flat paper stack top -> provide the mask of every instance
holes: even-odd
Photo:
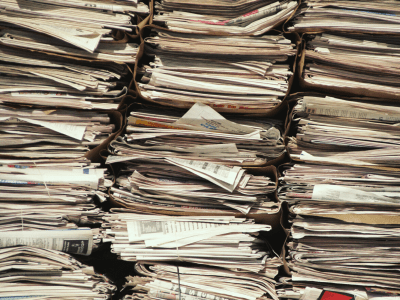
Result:
[[[1,2],[0,13],[0,71],[1,75],[0,86],[0,102],[6,103],[64,107],[82,109],[116,109],[121,99],[127,92],[129,70],[126,63],[134,63],[138,44],[122,42],[113,37],[135,33],[136,12],[148,12],[148,7],[141,3],[135,7],[130,1],[60,1],[36,0],[32,1],[22,0],[7,0]]]
[[[365,89],[364,94],[368,97],[368,92],[383,93],[395,95],[400,94],[400,85],[397,80],[400,75],[400,45],[395,37],[388,35],[377,35],[357,34],[352,32],[336,35],[323,33],[315,36],[315,38],[307,42],[307,47],[305,51],[305,68],[303,72],[304,79],[307,83],[321,85],[334,88],[359,89]]]
[[[146,277],[129,276],[125,288],[132,288],[131,293],[124,297],[124,300],[143,299],[164,299],[177,300],[180,298],[179,293],[179,287],[181,292],[181,298],[188,299],[194,299],[200,297],[211,299],[219,298],[228,299],[246,300],[265,299],[278,299],[275,290],[275,281],[270,277],[273,273],[266,276],[258,273],[237,272],[215,268],[201,266],[183,267],[164,264],[148,265],[137,263],[135,267],[137,272]],[[277,269],[273,272],[277,275]]]
[[[396,105],[385,103],[377,103],[373,105],[366,103],[362,100],[355,102],[332,98],[305,97],[301,108],[297,107],[305,116],[299,122],[296,138],[290,138],[289,147],[293,158],[304,161],[375,167],[399,167],[400,159],[398,153],[400,149],[400,131],[398,126],[399,112]]]
[[[289,28],[290,31],[304,32],[319,32],[323,31],[340,32],[372,33],[381,34],[400,34],[400,29],[398,25],[400,18],[399,16],[400,8],[397,1],[393,0],[374,2],[362,0],[353,1],[341,0],[332,1],[328,0],[308,0],[302,1],[302,5],[293,20],[293,24]]]
[[[297,1],[270,1],[254,0],[214,1],[211,0],[198,2],[198,1],[163,0],[155,3],[155,11],[154,22],[163,24],[169,29],[178,32],[229,35],[260,35],[281,24],[292,14],[297,5]]]
[[[248,220],[244,218],[226,217],[201,217],[189,216],[179,217],[156,215],[148,215],[129,213],[113,213],[105,216],[104,233],[104,242],[112,241],[112,249],[121,259],[130,261],[147,262],[167,261],[174,262],[188,262],[236,270],[243,270],[253,272],[269,273],[269,260],[273,264],[280,263],[280,259],[275,259],[266,246],[265,241],[257,237],[260,232],[272,230],[269,225],[254,224],[253,220]]]
[[[117,288],[106,277],[95,273],[93,269],[79,262],[69,255],[58,251],[35,248],[22,246],[0,249],[0,264],[2,268],[0,299],[61,299],[66,300],[81,299],[85,300],[96,299],[110,299]]]
[[[141,94],[155,102],[160,104],[184,108],[189,108],[194,101],[210,105],[218,111],[240,113],[262,113],[268,111],[279,103],[281,98],[285,96],[288,90],[288,79],[292,74],[287,58],[295,54],[292,43],[281,35],[274,35],[259,37],[221,37],[156,31],[150,37],[146,39],[145,52],[148,56],[154,57],[154,61],[138,70],[144,76],[140,79],[139,86]]]

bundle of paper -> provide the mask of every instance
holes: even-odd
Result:
[[[270,0],[266,1],[256,0],[214,1],[210,0],[198,2],[198,1],[161,0],[155,3],[155,9],[156,13],[152,19],[157,23],[161,23],[171,30],[178,32],[183,32],[207,34],[242,35],[260,35],[281,24],[290,16],[297,7],[297,1],[283,0],[285,1],[276,1]]]
[[[245,112],[265,112],[280,103],[279,99],[286,95],[288,88],[288,78],[292,75],[287,57],[295,55],[294,45],[281,35],[271,35],[260,37],[220,37],[167,32],[159,30],[146,39],[145,53],[155,59],[138,70],[143,76],[138,84],[142,96],[146,97],[155,102],[166,105],[188,108],[196,101],[210,105],[219,110],[223,108],[227,110],[240,109]]]
[[[398,152],[400,148],[400,132],[397,125],[400,116],[397,108],[391,105],[379,104],[368,104],[360,102],[347,102],[340,99],[316,97],[305,97],[302,102],[297,108],[302,112],[302,117],[299,122],[296,138],[290,138],[289,147],[293,158],[306,161],[345,164],[363,166],[375,166],[398,167],[400,163]]]
[[[8,165],[1,165],[0,170],[0,231],[27,230],[43,230],[75,228],[79,225],[90,225],[102,223],[101,219],[104,213],[101,209],[96,208],[95,201],[97,199],[102,202],[106,200],[107,187],[111,185],[111,181],[105,178],[104,169],[74,168],[61,167],[54,165],[52,167]]]
[[[344,221],[334,218],[322,218],[318,216],[303,214],[293,220],[292,234],[293,242],[289,243],[291,261],[289,265],[292,270],[292,276],[294,287],[299,288],[311,287],[324,288],[336,288],[343,291],[350,291],[354,293],[361,290],[365,295],[367,290],[378,293],[382,292],[398,296],[400,294],[398,273],[399,263],[397,258],[399,254],[398,245],[400,241],[399,213],[389,212],[378,215],[376,212],[369,215],[369,221],[364,222],[356,221]],[[384,218],[394,216],[398,220],[392,223]],[[377,223],[375,219],[380,219],[381,223]],[[369,297],[362,297],[361,299],[369,299]]]
[[[399,189],[400,173],[367,168],[310,164],[289,165],[284,172],[283,185],[279,194],[280,199],[289,202],[290,213],[293,218],[291,232],[293,240],[289,242],[290,266],[292,270],[292,280],[296,291],[302,290],[306,287],[318,288],[358,296],[350,299],[374,299],[366,291],[382,292],[399,295],[399,279],[396,273],[400,263],[394,258],[399,255],[397,246],[400,241],[400,187]],[[310,291],[306,290],[300,299],[313,299],[317,300],[322,291],[314,291],[315,298],[310,296]]]
[[[0,103],[28,104],[35,105],[64,107],[82,109],[117,109],[122,97],[128,93],[126,87],[131,79],[130,70],[126,63],[135,63],[138,45],[130,42],[126,33],[135,34],[135,13],[148,13],[148,7],[142,3],[137,4],[131,1],[115,1],[103,0],[94,2],[79,0],[69,1],[29,0],[4,0],[0,6],[0,85]]]
[[[134,63],[138,49],[138,45],[134,43],[113,43],[112,38],[108,37],[101,38],[99,44],[94,52],[89,52],[85,50],[77,48],[61,40],[51,38],[43,34],[15,28],[5,28],[0,30],[0,44],[6,49],[4,46],[15,47],[31,50],[45,51],[52,54],[74,56],[77,61],[82,60],[90,60],[111,61],[121,63]]]
[[[139,110],[132,112],[128,119],[127,134],[124,138],[119,138],[111,143],[110,149],[116,156],[109,156],[107,163],[140,159],[147,159],[158,161],[177,158],[181,159],[199,160],[228,165],[257,166],[265,165],[265,163],[278,157],[285,151],[281,133],[284,121],[273,119],[253,119],[239,118],[228,120],[218,113],[212,108],[204,104],[197,103],[183,115],[178,112],[165,110],[161,113],[157,113],[153,110]]]
[[[110,123],[110,118],[107,114],[98,112],[55,109],[50,110],[15,107],[0,105],[0,137],[1,141],[0,150],[0,155],[15,158],[29,157],[37,159],[40,158],[56,159],[63,158],[78,158],[84,156],[90,148],[100,145],[115,129],[115,125]]]
[[[383,124],[392,124],[394,127],[400,120],[400,108],[395,103],[385,102],[385,99],[372,99],[368,102],[361,98],[346,99],[342,99],[328,96],[317,95],[311,96],[306,95],[298,98],[297,106],[295,106],[294,111],[297,117],[320,116],[349,118],[363,120],[368,123],[369,120],[378,121]]]
[[[305,289],[293,291],[287,290],[287,292],[283,294],[277,289],[277,293],[280,299],[305,300],[346,300],[397,300],[399,297],[389,293],[375,293],[363,290],[355,289],[347,289],[344,287],[337,288],[335,287],[324,287],[316,288],[306,287]]]
[[[42,34],[41,39],[45,36],[50,36],[50,40],[62,41],[74,49],[75,47],[94,54],[98,47],[104,48],[98,52],[114,52],[113,47],[106,44],[106,42],[114,41],[112,35],[112,31],[117,29],[128,32],[132,32],[136,26],[132,20],[136,13],[149,13],[148,6],[142,3],[136,6],[126,1],[116,1],[102,0],[93,2],[80,0],[70,1],[28,0],[3,0],[1,6],[0,25],[4,24],[13,28],[20,28]],[[50,47],[58,45],[50,42]],[[41,37],[35,35],[31,41],[35,40],[35,37]]]
[[[104,232],[105,237],[102,242],[112,242],[112,251],[124,260],[141,262],[176,261],[188,262],[216,267],[222,267],[230,269],[264,273],[269,273],[269,267],[270,261],[276,269],[276,263],[281,263],[279,258],[274,257],[273,252],[267,249],[266,241],[257,237],[260,233],[271,230],[270,225],[255,224],[251,219],[219,216],[173,216],[149,215],[130,213],[113,213],[105,215]]]
[[[0,71],[1,75],[0,84],[0,103],[28,104],[35,105],[84,109],[116,109],[121,99],[127,92],[124,76],[128,74],[128,69],[125,64],[116,62],[76,58],[69,56],[58,56],[47,53],[32,52],[28,50],[0,45]]]
[[[134,269],[140,274],[146,277],[132,276],[127,277],[128,282],[125,284],[125,288],[130,288],[129,294],[124,297],[123,300],[150,299],[180,300],[180,298],[189,300],[199,299],[200,297],[208,299],[236,299],[234,300],[278,299],[275,290],[275,282],[270,275],[277,274],[277,270],[272,274],[265,275],[256,273],[242,272],[238,272],[215,268],[195,266],[190,267],[176,266],[164,264],[148,265],[137,263]]]
[[[394,94],[400,94],[400,85],[397,80],[400,75],[400,51],[399,43],[389,35],[381,36],[348,34],[338,35],[332,35],[323,33],[315,36],[315,38],[307,42],[307,48],[305,51],[305,68],[303,72],[304,80],[308,83],[340,88],[364,89],[369,91]],[[368,64],[364,63],[368,60]]]
[[[396,214],[400,213],[400,189],[399,185],[400,181],[400,174],[392,171],[373,169],[365,167],[336,166],[306,163],[307,164],[297,164],[287,167],[284,172],[283,185],[279,190],[279,199],[286,201],[293,206],[292,211],[297,214],[309,213],[323,215],[336,213],[341,214],[349,213],[360,214],[367,212],[371,214],[376,213],[392,213]]]
[[[0,265],[2,270],[0,296],[1,299],[53,299],[73,300],[78,299],[88,300],[95,299],[110,299],[115,292],[116,288],[105,276],[95,273],[92,267],[87,266],[79,262],[69,255],[62,252],[22,246],[0,249]]]
[[[55,250],[73,254],[86,255],[90,255],[94,249],[96,249],[102,238],[101,231],[98,229],[92,229],[84,227],[78,229],[56,230],[25,230],[21,227],[21,231],[8,231],[0,232],[0,252],[5,248],[15,246],[26,246],[44,249]]]
[[[187,213],[209,215],[258,214],[268,214],[277,213],[281,207],[273,200],[275,196],[271,195],[276,189],[276,183],[266,176],[257,176],[249,174],[239,167],[230,168],[226,166],[209,163],[205,169],[201,168],[207,163],[196,161],[191,166],[185,165],[180,161],[176,160],[171,163],[157,163],[140,160],[134,163],[126,163],[122,172],[116,180],[117,187],[111,187],[110,193],[116,203],[134,211],[157,211],[164,214]],[[206,175],[207,168],[218,168],[220,172],[215,174]],[[230,177],[235,178],[231,186],[222,172],[228,172]],[[199,168],[194,169],[197,163]]]
[[[382,34],[400,34],[400,29],[398,25],[400,21],[399,12],[400,14],[400,8],[396,0],[391,0],[375,2],[359,0],[354,1],[340,0],[333,1],[327,0],[307,0],[302,2],[301,9],[298,10],[293,20],[293,24],[287,28],[291,31],[304,32],[318,32],[325,31],[371,33]]]

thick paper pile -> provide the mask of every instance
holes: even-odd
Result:
[[[188,1],[174,0],[163,0],[155,3],[155,9],[154,22],[164,24],[168,29],[179,32],[200,33],[204,34],[249,35],[259,35],[266,32],[284,22],[293,12],[297,5],[297,1],[292,1],[288,0],[282,1],[243,0],[225,1],[215,1],[209,0],[200,2],[192,0]]]
[[[334,1],[328,0],[306,0],[302,2],[301,9],[298,10],[292,24],[289,28],[290,31],[303,32],[311,33],[325,31],[353,32],[366,33],[391,34],[400,34],[400,29],[398,25],[400,21],[399,12],[400,14],[400,8],[396,0],[375,1],[356,0],[352,1],[344,0],[338,0]]]
[[[63,161],[58,162],[34,161],[11,165],[12,160],[4,160],[0,162],[7,165],[0,166],[0,248],[16,245],[26,245],[80,254],[89,255],[100,241],[99,230],[79,226],[87,226],[100,225],[102,221],[103,211],[97,207],[95,202],[105,201],[107,188],[112,182],[104,177],[105,169],[95,169],[96,165],[83,167],[75,166],[71,163],[62,166]]]
[[[399,116],[398,107],[387,103],[368,103],[348,101],[329,97],[324,98],[314,97],[305,97],[302,104],[297,108],[306,115],[299,120],[296,138],[292,138],[289,142],[289,146],[293,158],[305,161],[343,164],[347,165],[370,166],[399,167],[400,161],[399,151],[400,147],[400,132],[398,124]]]
[[[229,120],[225,118],[210,107],[204,104],[197,103],[183,115],[177,112],[164,110],[158,114],[156,110],[141,110],[133,111],[128,119],[127,134],[124,138],[120,138],[111,143],[111,150],[117,155],[108,158],[107,162],[125,161],[139,159],[149,159],[155,162],[165,158],[170,159],[174,158],[199,160],[228,165],[243,165],[260,166],[280,156],[285,151],[281,133],[284,124],[281,120],[262,118],[236,118]]]
[[[197,103],[184,115],[180,118],[173,111],[165,111],[161,114],[155,114],[148,110],[133,111],[128,119],[127,134],[124,139],[120,138],[111,143],[111,149],[116,155],[107,157],[107,163],[125,162],[116,181],[119,188],[114,187],[110,189],[114,200],[125,207],[143,211],[150,209],[166,212],[199,212],[199,208],[204,214],[217,213],[223,214],[242,213],[274,213],[280,208],[266,195],[274,192],[276,188],[275,183],[269,177],[252,175],[239,166],[261,166],[283,153],[284,148],[276,120],[257,120],[241,119],[237,123],[226,119],[207,105]]]
[[[26,157],[38,159],[78,159],[85,155],[89,149],[99,145],[115,130],[115,125],[110,123],[110,118],[107,114],[103,113],[88,111],[53,109],[37,109],[0,105],[0,155],[15,158],[22,158]]]
[[[101,223],[102,211],[95,204],[95,199],[102,201],[106,200],[106,188],[111,185],[110,181],[104,178],[104,169],[57,167],[53,165],[48,167],[31,165],[2,165],[0,169],[0,220],[0,231],[61,229],[76,228],[76,224],[88,224]]]
[[[265,176],[257,176],[249,174],[240,168],[229,168],[223,165],[196,161],[186,161],[196,163],[201,163],[211,168],[219,168],[222,172],[212,177],[204,173],[194,174],[195,170],[180,165],[167,163],[154,163],[144,160],[134,163],[129,163],[124,166],[123,173],[116,179],[117,187],[111,187],[110,192],[114,201],[118,204],[135,211],[147,211],[151,210],[166,214],[182,213],[231,215],[240,213],[247,214],[255,214],[262,213],[269,214],[278,212],[280,207],[277,203],[273,201],[273,196],[269,195],[275,191],[277,185]],[[227,178],[223,178],[224,172],[234,179],[234,183],[230,185]]]
[[[156,215],[147,215],[121,212],[108,214],[103,218],[107,222],[103,224],[105,237],[104,242],[112,241],[112,251],[118,255],[122,260],[144,262],[175,262],[180,261],[230,269],[270,274],[270,261],[275,269],[277,264],[281,262],[279,258],[274,258],[273,252],[269,250],[265,240],[258,238],[259,233],[271,230],[270,225],[255,224],[251,219],[230,217],[199,217],[189,216],[179,217]]]
[[[279,195],[280,199],[289,202],[293,225],[291,229],[291,239],[288,243],[294,290],[304,295],[299,299],[317,300],[323,289],[348,294],[358,300],[377,299],[391,299],[383,296],[400,295],[398,272],[399,265],[398,257],[400,237],[400,172],[343,166],[316,165],[307,163],[294,165],[284,172],[283,185]],[[321,290],[309,290],[310,286]]]
[[[400,51],[399,42],[391,36],[387,35],[383,36],[377,35],[358,35],[351,33],[340,35],[333,35],[323,33],[308,41],[305,52],[305,68],[303,72],[304,80],[308,83],[340,88],[364,89],[368,91],[400,95],[400,84],[398,81],[400,74]]]
[[[278,104],[288,91],[288,79],[292,74],[287,58],[294,55],[295,51],[290,41],[281,35],[267,35],[260,37],[241,37],[237,36],[225,37],[175,33],[158,30],[153,32],[151,37],[146,38],[145,53],[152,58],[149,65],[145,65],[138,70],[144,76],[140,79],[139,86],[142,95],[160,104],[188,108],[195,102],[207,104],[220,111],[227,111],[247,113],[255,113],[266,112]]]
[[[272,274],[264,275],[256,273],[238,272],[201,266],[189,267],[176,266],[164,264],[148,265],[138,263],[135,268],[138,273],[147,277],[129,276],[125,288],[131,288],[130,293],[122,299],[126,300],[147,299],[162,299],[177,300],[181,298],[189,300],[199,299],[200,297],[210,299],[236,299],[234,300],[278,299],[275,290],[275,282],[271,277]]]
[[[1,78],[0,83],[0,102],[86,109],[116,109],[122,97],[127,92],[126,87],[130,79],[127,63],[134,63],[138,45],[126,42],[122,37],[136,33],[136,12],[143,13],[148,12],[148,7],[142,3],[135,5],[129,1],[103,1],[89,2],[77,0],[73,1],[23,0],[6,0],[1,2],[0,13],[0,67]]]
[[[99,299],[111,299],[116,289],[116,287],[104,276],[95,273],[93,269],[79,262],[69,255],[58,251],[47,250],[23,246],[0,249],[0,265],[2,270],[0,296],[1,299],[23,299],[27,298],[35,300],[50,299],[56,299],[71,300],[80,299],[84,300]]]

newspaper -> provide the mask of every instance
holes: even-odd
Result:
[[[67,230],[52,230],[34,231],[0,232],[0,248],[23,245],[65,252],[73,254],[88,255],[92,254],[93,242],[93,235],[92,230],[88,228],[87,229],[81,228],[83,229]]]
[[[264,1],[233,1],[225,3],[209,1],[202,3],[203,7],[194,1],[182,3],[174,0],[174,1],[163,2],[156,6],[154,22],[165,22],[167,28],[177,32],[185,32],[207,34],[217,33],[241,35],[260,35],[270,30],[285,21],[293,12],[297,6],[297,1],[289,1],[279,2],[274,0]]]
[[[73,257],[60,251],[43,249],[27,246],[17,246],[0,249],[0,262],[3,272],[1,279],[0,299],[47,299],[51,298],[64,299],[111,299],[117,288],[107,277],[94,272],[93,268],[78,261]]]
[[[104,216],[104,242],[112,242],[112,249],[121,259],[129,261],[183,261],[212,266],[245,270],[253,272],[258,272],[264,269],[266,261],[271,259],[269,251],[261,246],[262,240],[255,237],[259,232],[272,230],[270,225],[255,224],[253,221],[242,218],[229,217],[185,216],[181,217],[177,216],[151,215],[128,213],[112,213]],[[199,222],[204,223],[203,229],[197,229]],[[243,248],[239,245],[245,242],[250,246]],[[170,234],[169,230],[174,230]]]
[[[138,71],[143,75],[138,84],[141,95],[159,104],[171,107],[190,108],[194,102],[208,105],[219,112],[236,113],[265,113],[280,103],[281,99],[285,96],[288,88],[288,78],[292,75],[287,60],[290,56],[294,55],[292,44],[281,35],[254,37],[232,36],[232,30],[237,26],[217,26],[219,35],[223,29],[229,31],[230,36],[224,36],[212,37],[198,31],[194,33],[178,33],[171,31],[155,30],[154,34],[145,39],[145,54],[155,58]],[[193,26],[199,29],[203,24],[194,21]],[[161,16],[156,15],[154,20],[168,16],[165,14]],[[213,55],[218,59],[209,59]]]
[[[140,297],[146,295],[163,299],[173,299],[177,300],[180,298],[188,300],[204,299],[215,300],[244,299],[249,300],[259,299],[261,297],[266,297],[278,300],[275,289],[275,281],[268,275],[261,273],[237,272],[203,266],[195,266],[187,267],[180,265],[172,265],[164,263],[146,265],[141,263],[136,263],[135,270],[140,274],[146,277],[128,277],[125,287],[131,289],[132,297]],[[277,272],[277,264],[271,262],[268,268]],[[126,300],[131,299],[129,293],[124,299]],[[247,288],[238,288],[243,285]]]

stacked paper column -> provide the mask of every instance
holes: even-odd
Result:
[[[130,1],[52,1],[42,0],[26,1],[5,0],[0,3],[0,196],[1,215],[0,230],[1,265],[3,271],[0,298],[15,299],[25,298],[50,299],[109,299],[117,289],[108,280],[63,252],[81,255],[90,255],[101,244],[100,227],[104,213],[99,206],[107,201],[108,187],[112,185],[111,175],[97,154],[122,128],[122,116],[118,109],[128,91],[127,87],[132,77],[128,64],[134,64],[138,46],[131,37],[136,35],[136,23],[140,14],[144,16],[150,12],[147,5]]]
[[[283,261],[279,258],[280,237],[273,238],[271,231],[280,228],[280,207],[275,198],[277,175],[273,162],[284,156],[285,148],[283,140],[288,103],[283,100],[290,90],[289,79],[293,74],[290,64],[295,54],[294,44],[281,34],[269,30],[279,27],[295,10],[297,2],[248,1],[240,2],[156,1],[151,25],[142,30],[142,50],[135,68],[138,103],[130,108],[125,133],[110,144],[108,162],[116,171],[116,184],[109,190],[114,208],[104,218],[105,242],[112,242],[112,250],[123,260],[137,262],[135,269],[141,277],[128,277],[126,299],[147,298],[174,299],[198,297],[248,299],[277,299],[274,280]]]
[[[288,146],[293,162],[281,167],[283,174],[279,198],[289,204],[289,220],[291,224],[291,235],[288,241],[287,261],[292,273],[290,278],[283,280],[279,296],[283,299],[375,299],[399,299],[400,283],[397,270],[399,266],[398,254],[400,226],[399,204],[400,176],[399,164],[400,132],[398,125],[400,118],[399,101],[398,18],[399,6],[394,2],[373,3],[365,1],[334,1],[305,1],[289,26],[289,30],[310,33],[304,36],[304,47],[299,80],[301,86],[309,91],[300,96],[293,117],[293,122],[296,126],[295,136],[288,139]]]

